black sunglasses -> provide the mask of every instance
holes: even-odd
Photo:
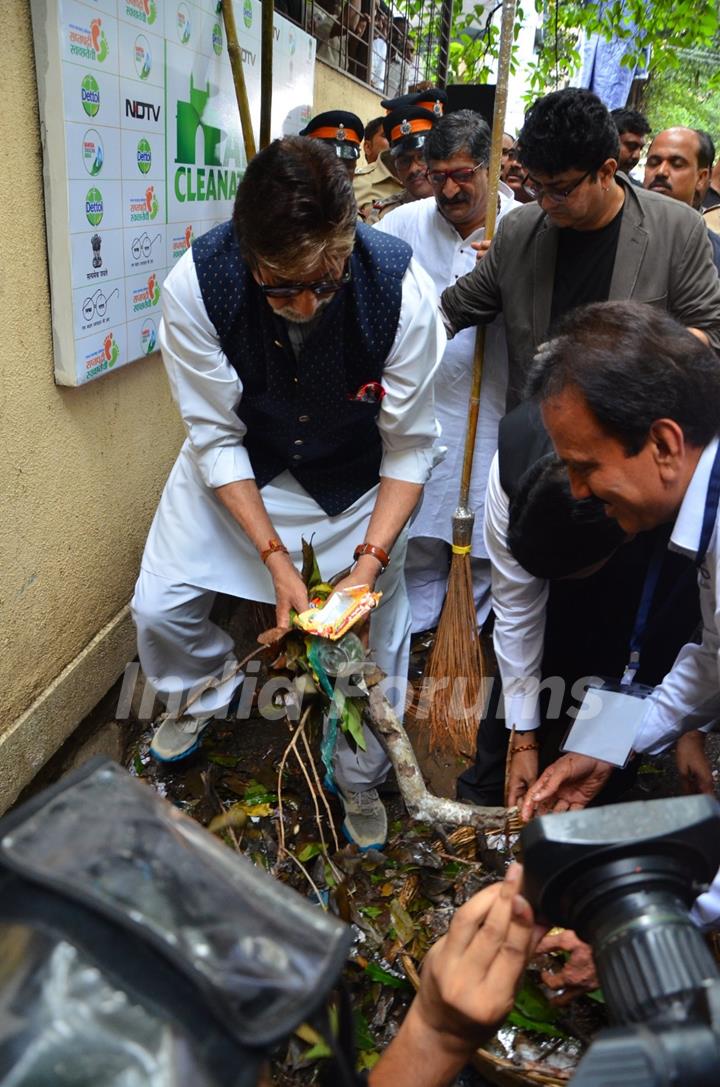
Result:
[[[336,280],[320,280],[309,283],[288,283],[281,285],[267,285],[261,282],[258,287],[266,297],[281,298],[293,298],[306,291],[310,291],[318,297],[328,296],[337,292],[350,282],[352,277],[349,261],[347,261],[342,275]]]

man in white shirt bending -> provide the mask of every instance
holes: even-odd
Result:
[[[530,390],[540,401],[544,424],[567,471],[574,497],[596,496],[627,533],[638,533],[664,523],[673,524],[669,547],[691,558],[697,564],[703,640],[683,646],[670,672],[651,697],[634,739],[635,751],[654,753],[664,750],[683,733],[715,720],[720,714],[720,601],[718,597],[718,500],[720,496],[720,361],[714,351],[668,316],[644,304],[612,302],[593,305],[568,315],[557,336],[538,351],[530,377]],[[607,762],[570,753],[547,769],[527,794],[521,814],[527,819],[537,810],[582,808],[597,794],[613,769]]]

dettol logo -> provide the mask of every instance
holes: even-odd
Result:
[[[136,155],[138,168],[142,174],[147,174],[151,168],[152,160],[152,155],[150,143],[147,139],[143,137],[138,142]]]
[[[102,194],[98,188],[94,187],[88,190],[85,200],[85,207],[86,217],[90,225],[94,227],[98,226],[102,220],[104,210]]]
[[[86,114],[90,117],[95,117],[100,107],[100,93],[99,86],[95,78],[92,74],[87,74],[83,79],[81,85],[81,98],[82,106]]]

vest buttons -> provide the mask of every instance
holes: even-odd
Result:
[[[304,441],[301,439],[297,439],[292,443],[296,446],[300,446],[304,444]]]
[[[300,454],[295,454],[291,457],[294,461],[298,461],[302,460],[302,455]]]
[[[298,418],[298,422],[302,423],[306,423],[310,421],[310,416],[308,415],[300,415]]]

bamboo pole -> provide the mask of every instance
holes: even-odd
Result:
[[[260,149],[264,149],[271,141],[272,88],[274,0],[262,0],[261,49],[261,96],[260,119]]]
[[[232,0],[222,0],[222,11],[226,34],[228,51],[235,89],[245,150],[246,162],[250,161],[256,154],[256,148],[242,62],[242,56],[239,44]]]

